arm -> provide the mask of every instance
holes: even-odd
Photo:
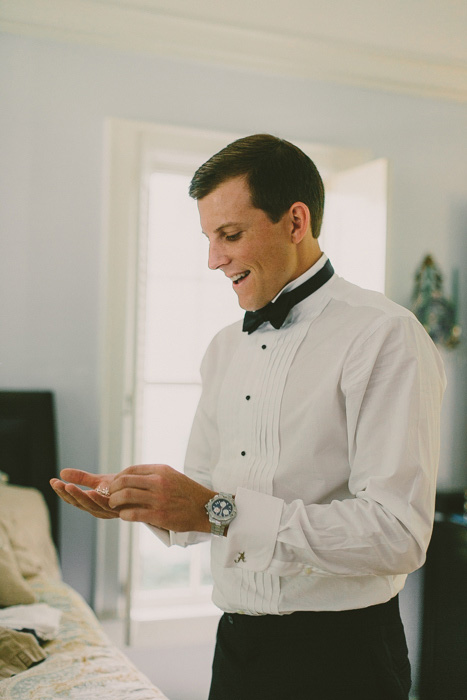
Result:
[[[210,478],[208,471],[213,448],[212,438],[207,434],[209,422],[206,418],[206,395],[200,401],[194,423],[191,440],[196,443],[195,451],[202,456],[198,463],[204,466],[198,470],[192,468],[193,479],[166,465],[160,464],[131,466],[118,474],[95,474],[75,469],[65,469],[61,471],[61,479],[51,479],[51,486],[63,501],[99,518],[107,519],[119,517],[123,520],[144,522],[167,544],[175,543],[183,545],[206,539],[203,533],[210,533],[210,526],[204,506],[215,493],[209,486]],[[110,490],[108,496],[98,492],[98,488]]]
[[[424,329],[412,318],[388,319],[349,354],[342,373],[341,390],[344,397],[348,448],[348,497],[325,504],[307,503],[299,499],[286,503],[282,499],[238,488],[236,499],[239,517],[231,524],[223,556],[226,567],[238,566],[253,571],[262,571],[285,576],[298,574],[307,569],[323,574],[351,576],[407,573],[422,565],[431,533],[439,449],[439,424],[441,399],[444,387],[444,375],[439,357]],[[246,551],[245,562],[234,563],[237,551]],[[248,537],[248,531],[256,532],[252,541]]]
[[[97,475],[80,470],[64,469],[61,473],[62,479],[50,479],[51,486],[64,501],[99,518],[108,519],[120,517],[122,520],[143,522],[163,530],[204,532],[210,532],[210,527],[204,505],[215,493],[165,464],[131,466],[118,474]],[[108,494],[104,495],[95,489],[108,489]]]

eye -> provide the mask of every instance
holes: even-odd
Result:
[[[227,236],[225,237],[227,241],[234,241],[238,240],[241,236],[242,232],[237,232],[239,233],[229,235],[225,235]]]

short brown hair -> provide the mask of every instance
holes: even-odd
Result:
[[[273,223],[277,223],[294,202],[300,201],[307,205],[310,211],[312,236],[318,238],[322,222],[324,206],[324,186],[320,175],[313,161],[296,146],[287,141],[268,134],[256,134],[236,140],[214,155],[197,169],[193,177],[189,189],[190,196],[197,200],[204,198],[225,181],[240,176],[245,176],[250,190],[252,205],[264,211]]]

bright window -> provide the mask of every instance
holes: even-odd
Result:
[[[182,471],[189,433],[201,390],[199,369],[203,354],[210,340],[222,327],[241,318],[242,313],[230,283],[221,272],[213,272],[207,268],[208,240],[201,232],[196,202],[187,196],[190,176],[181,173],[155,172],[150,175],[148,187],[147,245],[138,285],[141,301],[138,328],[138,361],[136,394],[138,398],[135,420],[138,452],[143,463],[164,463]],[[168,549],[144,526],[138,526],[135,536],[132,608],[141,617],[145,608],[164,603],[205,604],[210,598],[209,543],[185,549],[176,547]]]

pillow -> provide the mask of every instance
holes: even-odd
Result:
[[[50,578],[61,579],[56,551],[50,533],[50,520],[47,506],[41,492],[34,488],[8,485],[0,485],[0,522],[6,531],[22,576],[29,578],[38,574],[43,574]]]
[[[36,602],[36,598],[30,586],[24,579],[19,568],[6,531],[0,521],[0,607],[4,607],[12,605],[28,604]]]

